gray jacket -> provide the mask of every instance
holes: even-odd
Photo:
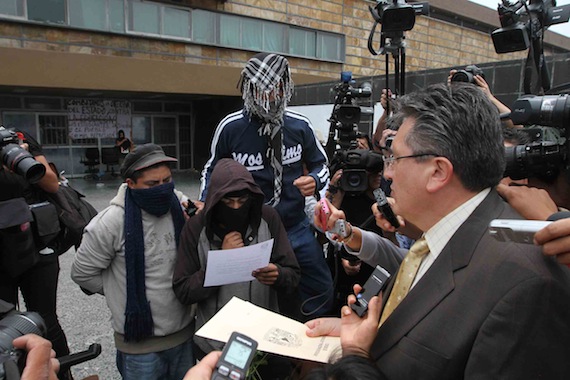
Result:
[[[109,206],[98,214],[85,229],[81,245],[77,251],[71,270],[72,279],[82,287],[92,292],[104,294],[112,316],[112,325],[115,332],[115,344],[120,351],[128,353],[142,353],[155,352],[174,347],[191,338],[193,332],[192,323],[195,309],[179,302],[172,289],[172,278],[176,256],[176,243],[173,223],[170,212],[158,218],[141,209],[145,244],[145,257],[146,295],[150,303],[154,324],[154,337],[141,342],[125,343],[123,339],[126,302],[126,277],[124,223],[124,201],[127,184],[123,183]],[[183,199],[183,194],[175,190],[178,199]]]

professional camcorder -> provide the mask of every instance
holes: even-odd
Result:
[[[37,183],[45,174],[46,170],[44,165],[36,161],[31,154],[19,145],[21,140],[16,132],[6,129],[2,126],[0,126],[0,162],[11,170],[22,176],[31,183]]]
[[[570,16],[570,5],[556,6],[556,0],[530,0],[529,4],[524,0],[518,0],[512,3],[507,0],[502,0],[502,4],[499,4],[498,11],[501,27],[492,32],[492,38],[495,49],[498,54],[524,50],[529,48],[531,40],[542,38],[543,29],[551,25],[567,22]]]
[[[13,345],[13,340],[27,334],[35,334],[43,337],[48,332],[44,321],[38,313],[34,312],[22,312],[16,311],[13,305],[0,299],[0,380],[5,380],[20,379],[20,375],[23,371],[26,364],[26,352],[16,349]],[[65,372],[72,366],[95,358],[101,354],[101,345],[94,343],[87,350],[57,358],[60,363],[60,368],[59,373]]]
[[[335,92],[335,102],[333,108],[332,114],[328,121],[331,123],[329,134],[329,143],[334,143],[334,132],[338,130],[338,137],[337,139],[341,149],[347,149],[356,147],[356,136],[358,129],[358,124],[361,118],[361,108],[356,103],[356,98],[367,98],[371,96],[372,92],[372,88],[370,83],[366,82],[359,88],[352,87],[353,81],[351,72],[341,72],[341,83],[337,84],[333,89]]]
[[[453,82],[465,82],[475,84],[474,78],[477,74],[485,78],[484,74],[482,69],[481,69],[475,65],[467,65],[464,70],[459,70],[452,75],[451,80]]]
[[[352,87],[352,72],[341,72],[341,83],[337,84],[333,89],[336,93],[332,114],[329,120],[330,124],[329,137],[327,144],[327,152],[331,158],[330,169],[331,175],[339,169],[343,169],[343,174],[340,185],[341,189],[348,193],[359,193],[367,189],[368,183],[367,171],[380,171],[383,166],[382,156],[377,153],[357,148],[358,124],[361,118],[361,107],[356,104],[356,98],[368,98],[372,95],[371,85],[366,82],[359,88]]]
[[[353,150],[339,151],[335,157],[338,161],[335,171],[342,168],[343,172],[340,183],[340,188],[346,192],[359,193],[367,190],[368,186],[368,176],[367,172],[378,172],[382,170],[383,164],[382,155],[370,150],[360,149],[351,149]],[[331,164],[331,173],[333,173],[332,162]]]
[[[537,125],[541,127],[524,128],[523,130],[529,133],[532,143],[505,148],[506,160],[505,176],[515,179],[537,177],[547,181],[552,181],[557,177],[561,169],[569,168],[570,98],[566,93],[562,95],[547,95],[543,96],[525,95],[515,101],[510,117],[514,124]]]
[[[416,2],[412,4],[407,4],[405,0],[378,0],[377,5],[373,8],[369,6],[369,9],[376,21],[382,25],[381,33],[402,32],[412,30],[415,24],[415,19],[416,15],[426,15],[429,10],[429,4],[426,2]]]

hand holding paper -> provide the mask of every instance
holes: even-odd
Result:
[[[268,267],[271,254],[273,248],[274,238],[261,243],[240,248],[209,251],[207,260],[204,287],[224,285],[234,283],[251,281],[256,278],[251,274],[258,269]]]
[[[306,335],[307,326],[299,322],[234,297],[203,326],[195,333],[198,336],[223,342],[227,341],[233,331],[237,331],[250,337],[258,342],[258,350],[265,352],[324,363],[328,362],[331,354],[340,354],[340,337],[323,336],[314,338]]]

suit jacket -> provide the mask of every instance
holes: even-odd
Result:
[[[493,191],[492,191],[453,236],[431,267],[381,327],[371,349],[371,356],[388,379],[570,379],[570,271],[552,259],[542,255],[540,248],[532,245],[499,242],[487,233],[489,221],[496,218],[520,219],[519,215]],[[384,303],[393,285],[393,280],[384,296]]]

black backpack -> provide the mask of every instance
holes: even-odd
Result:
[[[88,202],[84,199],[85,196],[69,186],[60,185],[59,190],[55,193],[45,193],[45,198],[56,207],[60,224],[61,232],[47,245],[51,248],[58,254],[63,254],[73,246],[77,249],[80,245],[84,229],[91,220],[97,213],[96,209]]]

